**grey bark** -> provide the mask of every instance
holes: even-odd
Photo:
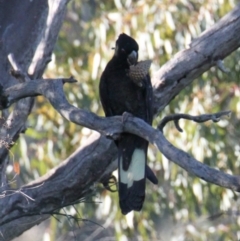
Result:
[[[0,0],[0,7],[0,84],[5,88],[15,85],[19,82],[9,74],[10,66],[7,56],[12,53],[21,67],[22,70],[31,75],[31,78],[40,78],[50,58],[62,23],[64,18],[67,0],[51,0],[35,1],[23,0],[19,1],[15,0]],[[0,140],[6,140],[0,143],[0,179],[1,183],[0,188],[2,196],[0,201],[4,200],[4,190],[6,186],[5,169],[7,161],[8,149],[6,145],[11,147],[11,143],[18,139],[19,134],[25,131],[25,124],[33,104],[33,98],[27,98],[17,101],[11,114],[8,110],[2,111],[2,117],[5,123],[2,123],[0,130]],[[34,225],[42,221],[42,217],[27,217],[18,219],[5,225],[0,224],[0,240],[10,240],[25,231],[29,226],[24,224],[30,221]],[[8,209],[5,203],[5,207],[1,206],[0,209],[8,217]],[[11,129],[5,127],[11,125]]]

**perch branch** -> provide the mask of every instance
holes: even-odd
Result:
[[[3,209],[0,214],[0,226],[9,223],[16,219],[24,216],[39,215],[42,213],[46,214],[57,208],[61,207],[85,196],[91,191],[93,183],[99,181],[102,176],[102,170],[106,168],[109,164],[109,160],[107,156],[103,156],[104,147],[109,150],[108,153],[111,157],[115,152],[114,148],[109,148],[112,142],[103,137],[99,140],[99,136],[95,134],[95,141],[90,143],[86,143],[81,152],[78,151],[67,160],[54,169],[47,175],[21,188],[21,193],[17,192],[13,195],[3,198],[0,204]],[[240,192],[240,177],[231,175],[225,173],[210,167],[198,161],[185,152],[175,147],[170,143],[166,139],[160,131],[152,127],[142,120],[135,117],[128,117],[125,122],[119,121],[122,117],[111,117],[103,119],[100,125],[95,121],[91,125],[100,127],[105,122],[106,125],[112,126],[111,130],[111,134],[118,133],[120,129],[125,132],[133,133],[146,139],[157,147],[167,158],[183,168],[188,172],[193,174],[206,181],[236,191]],[[81,116],[80,109],[74,116]],[[92,119],[92,112],[85,115]],[[25,197],[31,197],[32,201]],[[62,83],[58,81],[57,83]]]
[[[147,140],[158,148],[163,155],[187,171],[203,179],[208,182],[237,191],[240,191],[240,177],[237,177],[226,174],[199,162],[188,154],[183,151],[178,149],[168,142],[161,132],[153,128],[140,119],[129,116],[122,122],[122,116],[117,116],[105,118],[100,117],[90,112],[76,108],[69,103],[65,97],[63,90],[63,84],[61,79],[57,80],[43,80],[45,81],[37,80],[32,81],[29,83],[21,83],[6,90],[5,95],[13,100],[21,97],[25,97],[26,94],[36,95],[40,94],[44,96],[59,113],[68,120],[79,125],[84,126],[97,131],[106,136],[115,136],[123,132],[135,134]],[[230,113],[229,111],[214,113],[216,114],[203,115],[196,117],[188,115],[175,115],[171,116],[170,120],[174,120],[182,118],[189,119],[199,122],[203,122],[208,120],[219,121],[219,118]],[[164,126],[169,120],[167,117],[161,126]]]

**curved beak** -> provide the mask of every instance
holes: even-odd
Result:
[[[138,53],[137,52],[133,50],[130,54],[129,54],[127,59],[130,65],[133,65],[137,63],[138,57]]]

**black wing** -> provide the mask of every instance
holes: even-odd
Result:
[[[101,102],[106,116],[113,116],[113,113],[111,109],[110,101],[109,96],[108,81],[108,77],[105,70],[102,75],[100,79],[99,89],[100,97]]]

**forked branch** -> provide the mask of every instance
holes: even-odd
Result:
[[[60,114],[69,121],[70,121],[79,125],[84,126],[97,131],[106,136],[118,136],[119,133],[126,132],[135,134],[147,140],[158,148],[163,155],[187,171],[203,179],[208,182],[237,191],[240,191],[240,177],[230,175],[210,167],[198,161],[182,150],[175,147],[167,141],[162,132],[157,129],[155,129],[140,119],[130,116],[123,122],[121,116],[117,116],[105,118],[97,116],[93,113],[75,107],[70,104],[65,97],[63,90],[63,82],[60,78],[59,80],[34,80],[28,83],[22,83],[8,88],[4,93],[9,98],[9,102],[12,102],[20,98],[26,97],[26,95],[43,95]],[[182,114],[173,115],[168,118],[167,116],[161,123],[159,127],[163,127],[168,121],[173,120],[177,121],[181,118],[192,120],[198,122],[202,122],[210,120],[219,121],[219,118],[226,115],[229,115],[229,111],[212,114],[197,116],[193,116]]]

